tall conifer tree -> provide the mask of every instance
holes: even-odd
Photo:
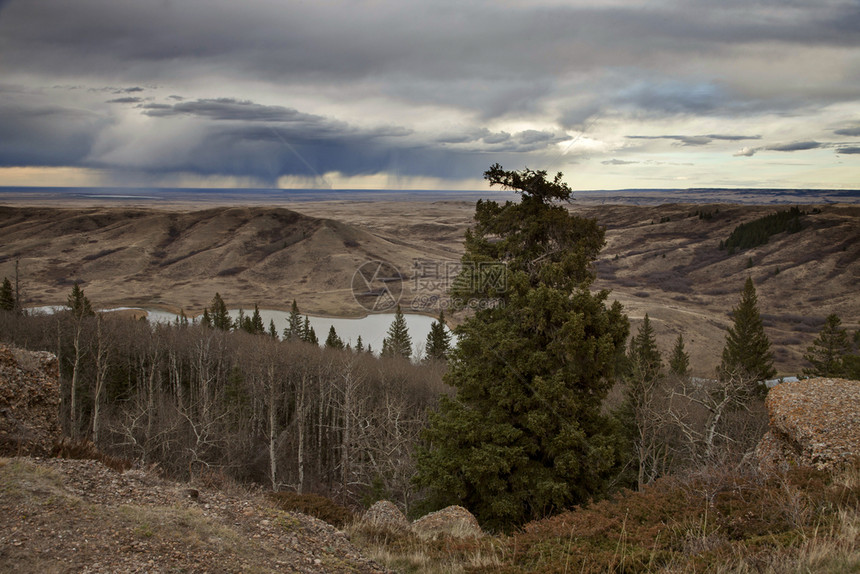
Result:
[[[571,191],[559,174],[550,181],[545,171],[505,171],[497,163],[484,174],[490,184],[513,190],[521,196],[521,201],[501,204],[486,200],[477,202],[473,228],[466,233],[463,271],[451,288],[455,300],[466,302],[478,299],[485,303],[458,328],[459,343],[452,353],[445,381],[456,390],[455,396],[443,395],[424,435],[425,445],[418,454],[418,483],[429,488],[436,504],[460,504],[466,506],[488,528],[504,529],[586,500],[600,493],[618,470],[624,442],[619,428],[601,410],[601,404],[612,384],[613,368],[628,336],[628,323],[617,302],[607,309],[608,291],[591,292],[592,263],[604,242],[604,233],[595,221],[572,215],[562,203],[569,200]]]
[[[408,330],[404,316],[399,305],[397,305],[394,319],[388,330],[387,335],[383,340],[382,347],[382,355],[394,357],[410,358],[412,351],[412,342]]]
[[[444,311],[440,311],[439,319],[432,323],[426,340],[425,351],[427,359],[436,360],[447,360],[450,350],[451,336],[446,327],[445,322]]]
[[[669,366],[671,373],[681,377],[689,375],[689,355],[685,350],[685,348],[682,334],[679,333],[674,346],[669,362]]]
[[[733,325],[728,329],[719,372],[721,378],[740,376],[749,378],[758,393],[767,392],[757,384],[773,377],[776,372],[773,365],[773,355],[770,349],[770,342],[765,332],[758,308],[756,291],[752,279],[748,277],[743,290],[739,304],[733,311]]]
[[[837,314],[832,314],[827,317],[824,325],[812,345],[807,348],[807,353],[803,356],[812,366],[803,370],[805,374],[824,377],[842,377],[845,373],[844,357],[851,352],[851,343],[846,329],[840,327],[841,321]]]

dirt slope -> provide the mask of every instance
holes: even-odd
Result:
[[[218,490],[169,482],[141,470],[115,472],[94,461],[78,460],[13,458],[0,460],[0,569],[7,572],[26,573],[82,572],[99,573],[158,572],[235,572],[360,573],[373,574],[387,571],[362,557],[341,532],[321,521],[298,513],[284,512],[270,507],[262,496],[245,493],[229,494]]]
[[[422,242],[415,244],[329,219],[310,217],[282,208],[221,207],[199,211],[178,212],[114,208],[66,209],[0,208],[0,276],[14,276],[14,259],[19,258],[28,300],[31,305],[63,303],[72,283],[80,281],[90,299],[98,305],[156,305],[195,314],[208,304],[216,291],[232,306],[252,307],[255,302],[267,308],[288,308],[293,298],[301,302],[303,311],[345,315],[363,313],[351,295],[351,280],[356,269],[367,260],[387,260],[408,274],[414,259],[442,253],[440,249]]]

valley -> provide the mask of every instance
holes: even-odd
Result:
[[[387,261],[402,274],[400,302],[409,311],[438,315],[438,297],[444,297],[445,277],[421,280],[428,267],[456,263],[462,252],[462,238],[475,209],[472,200],[406,201],[381,199],[374,201],[285,201],[273,206],[206,205],[204,209],[192,209],[192,204],[151,207],[114,205],[106,207],[66,203],[61,207],[0,205],[0,276],[13,278],[18,260],[22,295],[27,306],[62,304],[76,280],[98,307],[133,306],[159,308],[196,316],[218,291],[231,307],[287,310],[295,298],[304,313],[342,317],[361,317],[368,312],[352,297],[354,271],[367,261]],[[710,376],[718,362],[731,312],[747,276],[753,277],[779,375],[797,375],[805,365],[802,356],[828,314],[837,313],[850,331],[857,329],[860,315],[860,207],[842,204],[807,206],[800,233],[774,235],[765,245],[731,254],[717,248],[738,224],[778,211],[776,206],[724,204],[603,205],[573,202],[570,209],[581,216],[596,218],[606,229],[606,246],[598,259],[596,288],[611,290],[610,300],[619,299],[632,321],[631,330],[647,312],[654,323],[659,347],[667,354],[678,333],[683,334],[695,375]],[[459,314],[448,317],[452,327],[463,318]]]

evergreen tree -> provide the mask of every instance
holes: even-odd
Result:
[[[355,351],[356,353],[360,353],[364,352],[365,349],[363,343],[361,335],[360,334],[357,338],[356,346],[355,347]]]
[[[276,327],[273,319],[270,319],[270,322],[268,332],[269,336],[273,339],[278,340],[278,335]]]
[[[0,310],[5,311],[14,311],[16,307],[16,300],[11,282],[8,278],[4,278],[2,285],[0,288]]]
[[[337,334],[333,324],[331,326],[327,338],[325,342],[325,347],[335,349],[344,349],[344,344],[341,338]]]
[[[291,310],[288,319],[288,323],[283,332],[283,336],[284,340],[294,339],[293,338],[305,340],[307,327],[303,325],[302,320],[296,300],[294,299],[292,302]]]
[[[229,331],[233,326],[233,322],[230,317],[225,303],[217,291],[210,305],[210,317],[214,328],[225,331]]]
[[[445,325],[444,311],[440,311],[439,319],[433,322],[430,327],[426,342],[425,349],[427,359],[440,360],[447,360],[450,349],[451,336]]]
[[[739,304],[733,311],[733,325],[728,331],[719,372],[721,379],[733,376],[748,377],[755,390],[759,393],[766,392],[759,383],[773,377],[776,372],[773,366],[773,355],[770,349],[770,342],[765,332],[757,305],[757,295],[752,279],[748,277]]]
[[[210,328],[213,326],[212,321],[208,308],[205,308],[201,317],[200,324],[205,327]]]
[[[459,341],[451,355],[445,381],[456,390],[455,396],[442,395],[437,413],[433,413],[417,458],[417,483],[428,488],[435,505],[462,504],[474,513],[486,528],[504,529],[587,500],[601,493],[619,469],[623,442],[620,430],[612,418],[601,413],[601,404],[612,384],[614,363],[623,351],[629,327],[618,303],[606,308],[607,291],[591,293],[592,263],[604,242],[604,232],[595,221],[573,216],[560,201],[568,201],[571,192],[560,174],[548,181],[545,171],[506,172],[497,163],[484,174],[489,183],[519,192],[522,201],[500,204],[484,200],[477,202],[474,227],[466,233],[463,271],[451,287],[455,300],[466,302],[479,298],[488,301],[458,328]]]
[[[387,332],[387,336],[383,339],[382,348],[382,355],[394,357],[410,358],[412,351],[412,342],[407,327],[405,318],[401,311],[400,305],[397,305],[394,319]]]
[[[312,326],[310,324],[308,316],[305,315],[303,325],[301,331],[300,340],[317,345],[319,344],[319,341]]]
[[[825,323],[818,336],[808,348],[804,357],[813,367],[804,369],[804,374],[823,377],[842,377],[845,373],[844,357],[851,352],[851,343],[846,329],[840,327],[841,319],[835,314],[831,314],[826,319]]]
[[[258,306],[255,302],[254,308],[254,312],[251,317],[250,322],[250,332],[254,334],[265,334],[265,329],[261,315]]]
[[[89,300],[85,295],[83,289],[81,289],[79,283],[76,282],[67,300],[67,306],[71,309],[72,313],[76,319],[81,319],[82,317],[95,315]]]
[[[653,381],[660,377],[662,366],[662,359],[656,344],[656,337],[647,312],[635,338],[631,340],[628,357],[631,378],[646,381]]]
[[[689,375],[689,355],[685,350],[685,348],[682,334],[679,333],[678,337],[676,340],[669,363],[670,372],[678,376],[683,377]]]
[[[245,316],[243,309],[239,308],[238,315],[234,323],[234,328],[237,330],[241,329],[249,333],[251,332],[251,327],[249,318]]]
[[[306,342],[310,343],[314,345],[319,345],[319,340],[317,336],[313,327],[311,326],[308,330],[306,334]]]

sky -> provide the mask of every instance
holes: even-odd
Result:
[[[483,189],[482,173],[493,164],[563,173],[573,190],[700,187],[860,189],[860,2],[853,0],[228,0],[0,0],[0,185],[393,189]]]

